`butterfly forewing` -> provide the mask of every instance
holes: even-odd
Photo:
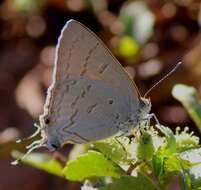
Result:
[[[136,89],[131,80],[125,72],[123,68],[99,39],[99,38],[83,25],[76,21],[70,19],[64,27],[58,41],[54,71],[53,81],[46,102],[44,117],[48,117],[50,122],[46,128],[45,132],[48,138],[58,138],[61,144],[63,144],[67,142],[82,143],[93,141],[105,138],[114,134],[119,131],[119,124],[125,122],[133,114],[137,113],[138,105],[138,97]]]

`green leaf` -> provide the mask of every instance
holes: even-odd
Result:
[[[152,159],[152,163],[155,176],[156,176],[159,180],[163,172],[163,167],[164,157],[161,153],[160,155],[160,152],[158,152],[155,154],[154,155]]]
[[[79,155],[86,153],[89,149],[89,145],[87,144],[75,144],[71,150],[68,155],[68,160],[72,160],[76,159]]]
[[[109,138],[109,139],[102,141],[98,141],[94,143],[93,142],[93,147],[98,150],[102,153],[107,157],[112,160],[118,163],[123,163],[127,162],[127,153],[125,148],[123,144],[119,144],[122,142],[119,142],[113,138]]]
[[[125,174],[124,170],[122,169],[116,164],[110,160],[104,157],[104,155],[98,152],[94,151],[87,151],[89,152],[79,156],[74,160],[70,160],[67,164],[63,171],[64,176],[68,179],[74,181],[82,181],[85,179],[93,177],[110,176],[116,178],[122,177],[120,176],[124,174]]]
[[[195,88],[181,84],[176,84],[178,85],[175,85],[172,91],[172,94],[174,98],[181,102],[184,107],[187,111],[190,116],[197,126],[201,133],[201,104],[199,99]]]
[[[181,173],[180,172],[179,178],[180,176],[179,180],[180,178],[180,184],[181,190],[186,190],[191,189],[191,182],[188,172],[184,171]]]
[[[197,149],[186,151],[180,154],[180,157],[184,160],[186,160],[190,162],[190,166],[192,167],[187,166],[186,169],[187,170],[189,168],[188,172],[189,176],[190,176],[192,189],[196,189],[196,190],[200,188],[201,186],[201,148],[200,148],[198,149]]]
[[[176,153],[176,147],[177,149],[176,143],[176,139],[173,132],[167,127],[165,127],[161,125],[156,125],[156,126],[165,136],[167,143],[165,147],[162,147],[165,149],[164,153],[168,155],[168,154],[170,155]]]
[[[149,132],[145,130],[141,130],[141,134],[139,138],[139,141],[137,141],[137,157],[140,159],[148,161],[151,160],[154,153],[154,147],[152,137],[149,133]]]
[[[182,171],[181,168],[180,164],[180,160],[176,157],[176,153],[175,155],[167,155],[163,153],[163,150],[160,150],[156,152],[153,157],[152,162],[154,173],[158,180],[161,185],[167,184],[168,182],[168,178],[176,174],[177,174]]]
[[[57,160],[53,159],[50,155],[42,153],[31,153],[23,159],[22,162],[26,164],[30,165],[35,168],[42,170],[54,175],[61,177],[63,177],[62,170],[63,170],[62,166]],[[13,157],[17,159],[18,159],[22,158],[24,154],[21,153],[17,151],[13,151],[12,154]]]
[[[164,162],[164,170],[166,174],[171,173],[177,173],[181,171],[180,163],[176,156],[177,155],[170,155],[172,156],[165,157]]]
[[[177,157],[180,163],[181,169],[180,176],[179,174],[180,180],[180,185],[182,190],[191,189],[191,181],[189,173],[189,169],[191,168],[191,165],[189,161],[187,160],[182,159],[179,155],[178,157]]]
[[[98,188],[98,190],[146,190],[144,189],[150,190],[154,190],[156,189],[152,183],[149,178],[144,175],[140,173],[138,173],[138,175],[136,177],[132,176],[123,176],[119,179],[114,181],[113,183],[109,184],[104,187]]]

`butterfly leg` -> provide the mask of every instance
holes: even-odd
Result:
[[[155,118],[153,119],[155,120],[157,125],[161,125],[157,117],[154,113],[150,113],[152,114],[149,114],[149,121],[151,118]]]
[[[140,127],[143,123],[144,126],[150,126],[150,122],[152,118],[154,119],[157,125],[161,125],[157,117],[154,113],[149,114],[146,118],[142,118],[140,123],[139,124]],[[143,121],[145,122],[142,122]]]
[[[31,135],[30,136],[23,139],[20,139],[15,142],[17,143],[21,143],[23,141],[29,140],[33,138],[38,135],[41,131],[41,129],[40,125],[39,125],[35,123],[34,126],[35,127],[38,129]]]

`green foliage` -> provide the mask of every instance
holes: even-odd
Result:
[[[103,141],[99,141],[94,143],[93,146],[93,148],[101,152],[108,158],[113,160],[114,162],[119,163],[125,163],[127,160],[127,156],[129,156],[125,154],[125,150],[126,152],[124,145],[120,143],[117,139],[113,138],[111,138]],[[111,148],[112,146],[112,150]]]
[[[88,152],[82,155],[81,155],[74,160],[70,160],[65,167],[63,171],[64,176],[68,179],[70,180],[77,181],[82,181],[85,179],[93,177],[110,176],[116,178],[120,178],[121,175],[125,174],[125,173],[118,165],[104,157],[102,153],[94,151],[88,151]]]
[[[61,177],[63,177],[62,171],[63,169],[62,165],[55,159],[51,156],[47,154],[41,153],[32,153],[25,157],[23,160],[24,163],[36,168],[47,172],[54,175]],[[23,154],[17,151],[13,151],[12,154],[12,155],[15,159],[19,159],[22,158]]]
[[[173,95],[173,96],[182,103],[184,107],[187,111],[192,119],[195,123],[200,131],[201,133],[201,104],[199,99],[195,88],[187,86],[188,85],[179,84],[174,86],[172,93]]]
[[[72,181],[85,181],[85,184],[82,188],[84,190],[114,190],[112,189],[118,190],[122,189],[129,190],[133,189],[137,190],[146,189],[166,189],[172,182],[172,178],[176,179],[177,186],[180,186],[180,189],[188,189],[197,190],[201,188],[201,149],[199,143],[199,138],[194,135],[187,127],[182,130],[178,127],[174,133],[170,128],[158,124],[152,127],[148,126],[142,126],[133,130],[128,137],[111,138],[88,145],[76,145],[69,155],[69,160],[64,166],[50,156],[45,154],[32,153],[23,160],[23,162],[37,168]],[[192,97],[188,94],[187,98],[182,99],[183,104],[190,114],[197,114],[196,118],[200,117],[199,112],[199,104],[194,107],[195,101],[199,102],[195,93],[190,93]],[[21,154],[15,152],[14,157],[17,158],[21,157]],[[192,117],[197,125],[199,123],[195,117]],[[175,87],[172,91],[175,97]],[[180,94],[184,97],[184,92]],[[178,98],[178,93],[176,93],[176,97]],[[188,104],[184,101],[188,100]],[[188,109],[191,109],[190,113]]]
[[[148,131],[141,130],[141,135],[137,144],[137,149],[136,154],[138,159],[146,160],[147,161],[151,160],[154,153],[154,148],[153,141],[151,135]]]
[[[155,175],[159,180],[161,175],[162,175],[163,171],[164,156],[163,155],[161,152],[157,152],[152,158],[152,163],[153,171]]]
[[[109,184],[104,187],[98,188],[98,190],[130,190],[135,188],[135,190],[144,190],[146,186],[146,189],[153,190],[155,189],[154,186],[148,177],[147,177],[141,173],[138,173],[137,176],[124,176],[121,178],[117,180],[116,180],[111,184]]]

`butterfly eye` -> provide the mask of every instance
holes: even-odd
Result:
[[[50,140],[49,138],[48,146],[49,150],[54,151],[61,147],[61,145],[56,136],[52,137]]]
[[[52,143],[51,145],[55,150],[59,148],[60,147],[56,144],[54,144]]]

